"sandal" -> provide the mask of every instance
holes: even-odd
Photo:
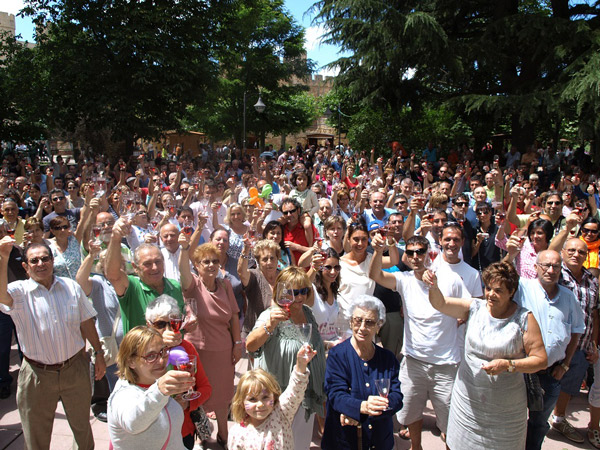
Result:
[[[410,434],[408,428],[403,428],[399,433],[399,437],[405,440],[410,440]]]
[[[227,443],[225,440],[224,441],[218,433],[217,435],[217,442],[224,450],[228,450]]]
[[[599,449],[600,449],[600,431],[595,429],[592,429],[588,428],[588,438],[590,442],[590,444]]]

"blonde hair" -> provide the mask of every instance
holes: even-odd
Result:
[[[194,251],[191,258],[195,266],[199,264],[201,260],[208,256],[213,256],[219,259],[220,255],[220,252],[214,244],[210,243],[206,243],[197,247]]]
[[[281,256],[281,249],[279,245],[273,241],[268,239],[262,239],[257,242],[254,247],[253,251],[254,255],[258,257],[261,254],[265,252],[273,252],[276,256],[278,260]]]
[[[430,208],[439,209],[441,209],[448,201],[448,197],[447,195],[440,192],[434,192],[431,196],[429,203]]]
[[[226,224],[230,225],[231,223],[231,215],[232,211],[236,208],[240,210],[242,215],[242,221],[246,221],[246,214],[244,209],[243,206],[238,203],[232,203],[227,210],[225,219],[224,220]]]
[[[309,288],[309,292],[307,296],[307,302],[310,304],[313,294],[312,284],[305,270],[297,266],[289,266],[281,271],[277,277],[275,284],[276,286],[280,283],[285,283],[293,289]],[[272,300],[276,303],[278,299],[276,298],[277,294],[275,293]]]
[[[231,410],[232,416],[234,421],[240,423],[246,419],[247,415],[245,411],[244,402],[247,397],[253,394],[257,395],[266,390],[274,395],[274,406],[277,405],[281,393],[281,389],[275,377],[262,369],[255,369],[247,372],[240,378],[235,394],[232,401]]]
[[[117,357],[118,374],[120,378],[125,380],[133,384],[137,383],[138,377],[134,370],[128,366],[132,360],[136,356],[144,355],[144,351],[156,338],[162,342],[162,337],[159,332],[152,328],[145,326],[136,326],[125,335],[120,345]]]

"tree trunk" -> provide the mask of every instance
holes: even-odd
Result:
[[[524,153],[528,145],[530,145],[533,143],[535,136],[535,127],[533,123],[529,122],[522,124],[519,119],[519,114],[520,113],[516,112],[512,114],[511,126],[512,130],[512,144],[516,146],[518,150],[522,153]]]

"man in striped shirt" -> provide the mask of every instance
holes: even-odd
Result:
[[[52,252],[46,244],[32,244],[26,249],[24,267],[30,278],[7,283],[8,260],[15,239],[6,236],[0,240],[0,309],[12,317],[24,356],[18,379],[17,402],[22,423],[26,449],[49,449],[56,406],[60,398],[73,433],[77,448],[85,450],[95,448],[89,418],[91,390],[88,358],[85,349],[85,340],[89,341],[96,353],[95,378],[101,379],[106,369],[101,346],[93,321],[96,312],[75,280],[54,276]]]

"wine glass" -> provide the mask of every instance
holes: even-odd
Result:
[[[286,310],[289,316],[290,310],[290,305],[294,303],[294,296],[293,289],[286,283],[280,282],[277,286],[277,301],[276,299],[277,304]]]
[[[183,319],[181,315],[177,314],[170,314],[169,317],[170,324],[173,331],[173,332],[177,333],[180,331],[183,321]]]
[[[186,236],[191,236],[194,230],[193,227],[193,221],[189,219],[186,219],[184,222],[183,226],[183,230],[182,230]]]
[[[193,376],[195,376],[197,369],[197,359],[196,355],[188,355],[187,357],[183,357],[177,358],[176,365],[177,370],[183,371],[187,371]],[[182,399],[190,401],[193,400],[201,396],[201,394],[190,387],[186,393],[182,395]]]
[[[100,236],[102,229],[100,226],[96,225],[95,225],[93,226],[92,227],[92,235],[95,239],[94,240],[94,245],[98,245],[97,246],[101,245],[102,241],[100,240]]]
[[[303,323],[305,324],[296,324],[295,326],[298,331],[300,335],[300,339],[303,345],[308,345],[310,348],[310,343],[312,332],[312,324],[308,323]],[[307,359],[306,356],[305,359]]]
[[[106,192],[106,178],[102,175],[104,174],[101,174],[96,178],[94,186],[95,193],[95,197],[102,197]]]
[[[383,378],[379,379],[375,379],[375,385],[380,397],[388,398],[389,393],[390,389],[390,378]],[[385,409],[389,411],[389,407]]]
[[[185,329],[187,325],[191,322],[197,321],[197,304],[195,299],[185,299],[186,311],[188,312],[186,315],[180,330]]]

